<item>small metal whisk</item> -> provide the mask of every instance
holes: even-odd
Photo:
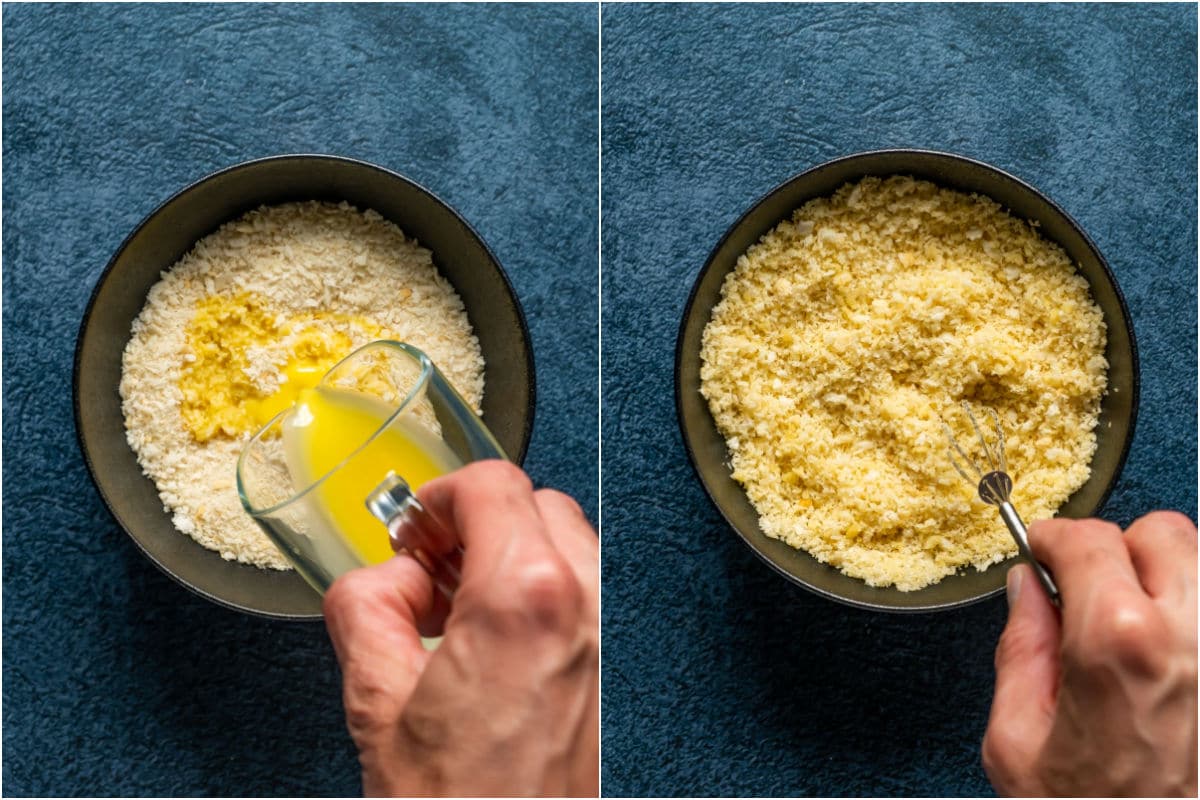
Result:
[[[985,472],[978,463],[968,456],[956,440],[948,425],[942,422],[951,446],[949,453],[950,461],[961,476],[971,484],[977,483],[979,497],[986,503],[997,506],[1001,516],[1017,544],[1021,554],[1029,562],[1050,599],[1056,606],[1060,604],[1059,592],[1048,570],[1034,557],[1029,544],[1027,530],[1010,500],[1013,482],[1007,471],[1004,448],[1005,440],[998,416],[992,408],[985,409],[993,421],[996,431],[996,442],[994,447],[990,447],[968,403],[963,401],[962,405],[979,440],[989,470]],[[956,458],[955,453],[967,464],[978,478],[972,478]]]

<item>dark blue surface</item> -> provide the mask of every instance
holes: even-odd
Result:
[[[693,280],[722,233],[764,193],[797,172],[851,152],[897,146],[950,150],[995,164],[1040,188],[1078,220],[1106,255],[1130,303],[1142,356],[1142,409],[1129,461],[1104,514],[1123,524],[1156,507],[1196,512],[1196,6],[855,6],[851,5],[607,6],[603,10],[603,499],[603,784],[606,795],[974,795],[991,793],[977,755],[992,689],[992,652],[1006,612],[1003,599],[936,616],[898,617],[853,610],[811,596],[769,571],[724,525],[692,473],[678,434],[673,405],[673,349],[679,320]]]
[[[568,490],[597,518],[597,157],[597,15],[595,6],[392,6],[388,5],[56,6],[5,5],[3,17],[3,273],[4,395],[3,794],[356,795],[359,769],[342,721],[336,664],[321,625],[274,623],[239,615],[198,599],[155,570],[115,525],[89,482],[73,436],[70,368],[76,332],[91,288],[110,256],[139,220],[174,192],[211,171],[251,158],[286,152],[327,152],[364,159],[403,173],[452,204],[480,233],[509,273],[531,326],[538,376],[538,410],[526,467],[537,482]]]

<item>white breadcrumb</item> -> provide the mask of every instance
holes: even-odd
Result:
[[[762,531],[873,585],[916,591],[970,564],[981,571],[1017,552],[994,507],[985,506],[949,462],[943,418],[964,445],[972,435],[959,401],[995,409],[1006,435],[1009,472],[1015,478],[1014,504],[1026,519],[1049,518],[1089,476],[1100,402],[1106,384],[1105,321],[1065,252],[989,199],[898,176],[866,179],[804,205],[750,248],[727,277],[702,339],[701,390],[731,453],[732,473],[759,512]]]
[[[218,436],[200,444],[192,437],[181,415],[180,375],[196,355],[189,352],[186,330],[200,300],[215,294],[234,296],[248,292],[266,302],[281,320],[300,313],[324,312],[362,317],[382,329],[385,337],[410,343],[424,350],[477,412],[483,397],[483,359],[460,298],[433,265],[432,254],[374,211],[316,201],[258,208],[201,240],[151,288],[124,353],[120,390],[128,440],[145,474],[154,480],[165,508],[177,528],[224,558],[267,568],[290,569],[288,562],[242,508],[236,490],[236,462],[245,437]],[[279,386],[280,369],[286,362],[286,340],[274,348],[249,347],[247,377],[258,390],[269,393]],[[360,326],[322,321],[350,337],[355,348],[368,342]]]

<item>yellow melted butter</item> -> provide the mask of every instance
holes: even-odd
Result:
[[[365,498],[392,471],[403,477],[414,491],[429,481],[462,465],[441,439],[405,414],[380,431],[395,407],[366,394],[323,387],[302,389],[298,394],[295,412],[284,421],[282,433],[285,459],[296,491],[302,491],[324,476],[324,480],[307,495],[308,508],[318,516],[323,526],[349,545],[364,563],[379,563],[393,556],[385,526],[366,509]]]
[[[360,333],[366,339],[384,338],[384,332],[377,324],[364,317],[315,311],[285,316],[270,312],[261,298],[252,293],[211,295],[200,300],[185,333],[188,353],[195,359],[186,363],[178,383],[182,394],[180,408],[184,423],[195,440],[202,443],[219,436],[235,438],[254,432],[296,401],[302,391],[316,385],[324,373],[352,350],[354,342],[348,330]],[[254,347],[270,352],[277,365],[280,356],[287,360],[278,369],[278,388],[264,392],[253,380],[250,352]]]

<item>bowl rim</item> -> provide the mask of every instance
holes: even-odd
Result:
[[[825,598],[854,608],[898,614],[916,614],[962,608],[993,598],[1005,592],[1005,586],[957,601],[901,607],[850,599],[811,584],[781,567],[754,546],[750,539],[751,534],[766,536],[759,530],[749,534],[740,529],[720,503],[701,470],[685,421],[683,388],[681,379],[685,331],[693,315],[700,286],[725,244],[758,208],[795,183],[825,169],[849,162],[886,155],[928,157],[964,163],[994,173],[1044,202],[1072,228],[1095,256],[1117,299],[1123,321],[1129,335],[1132,378],[1132,394],[1128,432],[1122,445],[1111,480],[1104,488],[1097,503],[1097,511],[1106,503],[1123,471],[1135,435],[1140,399],[1140,364],[1133,320],[1123,293],[1104,255],[1083,228],[1064,209],[1035,187],[1018,177],[991,164],[970,157],[939,150],[901,147],[861,151],[824,161],[790,176],[757,198],[725,231],[711,251],[693,282],[680,321],[676,339],[674,369],[676,419],[692,470],[712,504],[748,548],[775,572],[808,591]],[[988,568],[999,569],[1020,556],[1015,556]]]
[[[129,245],[154,218],[184,195],[212,180],[232,172],[257,168],[270,163],[289,160],[334,162],[377,171],[402,182],[422,193],[446,211],[474,237],[494,266],[507,292],[513,299],[522,339],[526,342],[525,355],[529,411],[520,434],[521,446],[512,457],[515,464],[523,464],[531,440],[536,410],[536,378],[532,339],[525,314],[509,276],[491,248],[475,228],[452,206],[422,184],[395,171],[361,159],[326,153],[299,152],[278,154],[246,160],[207,173],[174,192],[145,215],[121,242],[94,282],[77,331],[72,362],[72,405],[76,444],[83,458],[88,477],[111,516],[147,560],[185,589],[222,607],[261,618],[288,621],[314,622],[323,619],[323,614],[298,614],[262,611],[219,597],[185,580],[149,552],[116,509],[108,494],[97,480],[95,466],[82,432],[82,408],[79,388],[83,343],[101,289],[109,279],[118,261]]]

